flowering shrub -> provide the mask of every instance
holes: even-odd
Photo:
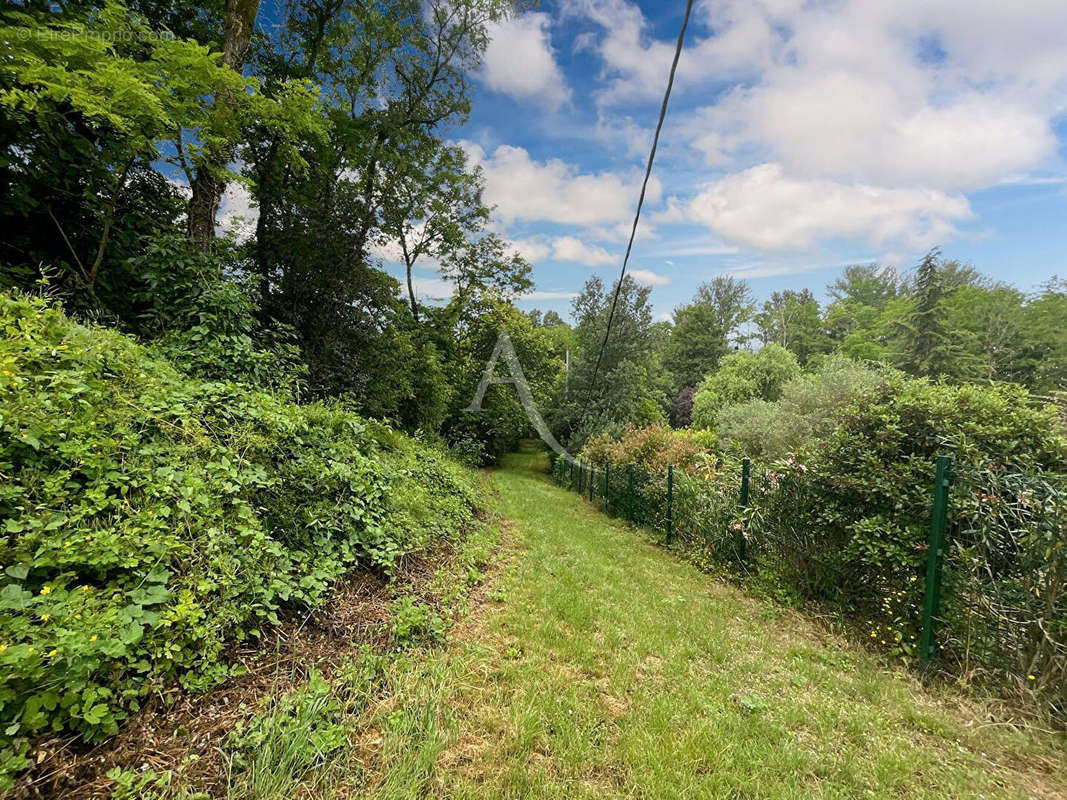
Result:
[[[46,303],[0,294],[0,524],[6,536],[0,542],[0,782],[22,767],[31,739],[58,732],[79,731],[90,742],[107,736],[152,693],[179,679],[189,688],[203,688],[227,675],[219,654],[229,642],[254,636],[283,609],[318,604],[334,580],[358,565],[389,572],[400,555],[462,529],[472,521],[477,500],[464,471],[440,453],[353,415],[337,404],[298,406],[243,386],[190,379],[118,333],[78,325]]]
[[[673,430],[667,425],[660,423],[641,428],[629,428],[618,438],[605,434],[594,436],[589,439],[581,453],[583,459],[594,464],[635,464],[655,473],[664,472],[671,464],[678,470],[709,475],[714,473],[716,460],[714,453],[716,438],[711,431]]]

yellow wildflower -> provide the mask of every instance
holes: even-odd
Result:
[[[46,585],[42,587],[40,594],[42,595],[46,595],[50,593],[52,588]]]
[[[58,654],[58,650],[56,649],[52,649],[46,656],[50,658],[53,657]]]
[[[51,614],[45,613],[40,615],[40,619],[46,622],[51,618]]]
[[[92,644],[92,642],[96,642],[98,638],[98,636],[94,634],[90,638],[89,640]]]

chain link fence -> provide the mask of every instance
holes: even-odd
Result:
[[[552,464],[556,483],[579,493],[610,515],[659,532],[667,544],[686,548],[705,567],[723,569],[745,581],[755,581],[785,599],[814,600],[844,618],[872,644],[922,668],[1023,698],[1063,727],[1067,719],[1067,476],[1040,470],[1012,470],[1002,465],[979,468],[939,458],[945,473],[936,475],[936,463],[909,465],[912,474],[928,473],[929,483],[887,493],[857,481],[808,474],[802,463],[757,468],[747,462],[726,461],[712,476],[673,469],[653,471],[637,464],[591,464],[560,459]]]

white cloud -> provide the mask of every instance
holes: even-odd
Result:
[[[553,242],[553,255],[556,260],[575,262],[592,267],[601,266],[616,263],[617,257],[600,247],[588,245],[575,237],[566,236],[557,238]]]
[[[829,269],[838,269],[859,264],[887,263],[884,257],[879,259],[869,258],[859,258],[832,264],[807,261],[791,260],[751,263],[730,268],[723,273],[740,278],[754,279],[784,275],[793,275]]]
[[[627,274],[631,276],[639,283],[649,286],[661,286],[671,284],[670,278],[666,276],[658,274],[653,271],[645,269],[630,269]]]
[[[417,277],[413,277],[412,282],[412,286],[417,298],[430,301],[448,299],[454,291],[454,286],[451,281],[441,278]]]
[[[586,233],[592,238],[626,245],[633,229],[633,211],[629,212],[628,219],[611,226],[594,226],[586,229]],[[655,216],[655,212],[650,212],[646,206],[641,215],[635,237],[635,243],[652,241],[660,238],[656,227],[652,223]],[[635,203],[637,189],[635,187]]]
[[[600,103],[606,105],[661,97],[675,49],[675,42],[650,38],[650,26],[639,8],[626,0],[572,0],[565,7],[569,13],[587,18],[601,27],[603,34],[583,40],[583,47],[597,51],[604,65],[603,74],[609,85],[599,96]],[[692,32],[679,63],[677,87],[698,86],[709,80],[721,80],[751,75],[770,61],[778,34],[774,26],[783,11],[774,6],[793,7],[801,0],[790,0],[762,3],[745,0],[726,0],[699,6],[691,25],[695,28],[702,23],[716,31],[716,35],[700,39]]]
[[[482,167],[486,185],[484,196],[486,201],[506,223],[517,221],[543,221],[580,226],[618,224],[630,216],[641,177],[636,170],[624,176],[614,172],[582,173],[574,166],[558,159],[541,162],[533,160],[525,149],[502,144],[490,155],[480,146],[468,141],[459,142],[474,163]],[[663,185],[653,175],[646,197],[646,203],[653,204],[659,201]]]
[[[820,179],[802,179],[787,177],[779,164],[762,164],[710,184],[690,203],[690,215],[728,241],[764,249],[810,248],[820,238],[841,238],[883,246],[902,244],[913,249],[925,248],[946,240],[954,231],[953,223],[973,215],[965,197],[925,188],[887,188],[857,183],[846,184]]]
[[[577,296],[577,292],[553,291],[534,291],[520,297],[523,300],[533,300],[572,299]]]
[[[412,280],[412,286],[417,298],[424,302],[430,302],[446,300],[452,296],[455,290],[454,284],[449,280],[439,277],[423,277],[415,276]],[[536,290],[523,295],[518,299],[531,301],[546,300],[571,299],[577,296],[576,292],[571,291],[553,290],[548,291]],[[401,292],[406,298],[406,287],[402,287]]]
[[[216,217],[216,234],[231,234],[239,241],[245,241],[254,235],[259,215],[259,208],[255,206],[248,188],[242,183],[231,181],[227,186],[222,196],[218,213]]]
[[[610,146],[621,145],[625,147],[626,156],[642,160],[646,160],[655,129],[637,124],[631,116],[617,116],[608,114],[602,109],[598,112],[596,125],[593,130],[596,138]]]
[[[189,200],[192,193],[188,182],[184,176],[177,176],[172,175],[165,176],[165,180],[175,189],[180,197],[184,200]]]
[[[511,244],[516,253],[525,259],[529,262],[533,263],[546,259],[551,253],[552,249],[550,244],[540,238],[528,238],[524,239],[512,239]]]
[[[550,258],[557,261],[580,263],[592,267],[601,266],[616,263],[618,258],[601,247],[588,244],[574,236],[562,236],[556,237],[539,236],[529,238],[512,240],[512,245],[516,252],[532,263],[545,260]]]
[[[999,184],[1055,182],[1063,170],[1054,126],[1067,112],[1067,47],[1063,46],[1067,4],[1061,0],[1022,0],[1012,3],[965,0],[837,0],[828,4],[798,0],[719,0],[698,4],[678,68],[672,141],[682,140],[702,154],[706,165],[727,174],[683,210],[733,242],[766,248],[811,247],[830,236],[905,248],[943,241],[956,233],[955,225],[973,215],[961,193]],[[628,0],[568,0],[564,8],[597,26],[580,44],[602,60],[599,119],[612,119],[609,109],[640,102],[643,107],[661,97],[674,45],[673,37],[658,38],[637,4]],[[680,222],[679,205],[669,203],[666,210],[648,215],[651,222],[666,225]],[[708,105],[679,113],[687,95]]]
[[[666,199],[665,208],[648,215],[649,220],[658,223],[669,223],[684,222],[686,218],[686,211],[683,203],[677,196],[671,196]]]
[[[1061,176],[1039,176],[1022,174],[1020,175],[1010,175],[1005,177],[998,181],[998,185],[1038,186],[1047,185],[1059,185],[1067,183],[1067,177]]]
[[[492,89],[520,100],[532,100],[552,110],[557,110],[569,100],[570,94],[562,71],[556,62],[550,39],[550,16],[544,13],[532,12],[489,25],[490,42],[484,56],[484,76],[486,84]]]
[[[1055,151],[1056,141],[1046,114],[1014,104],[1009,98],[969,92],[942,103],[932,103],[924,97],[910,97],[894,82],[894,75],[873,77],[844,73],[817,75],[802,69],[776,83],[736,94],[718,110],[744,125],[744,141],[755,139],[770,148],[788,169],[808,174],[905,185],[926,185],[946,190],[975,188],[997,182],[1002,176],[1027,169]]]
[[[681,239],[672,237],[664,242],[662,247],[656,248],[651,254],[675,257],[736,255],[739,251],[739,247],[724,244],[720,241],[706,236],[700,237],[688,237]],[[672,263],[669,259],[666,263]]]

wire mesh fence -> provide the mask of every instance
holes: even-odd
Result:
[[[935,463],[911,464],[911,475],[927,473],[928,483],[894,491],[807,472],[803,463],[757,467],[730,461],[710,475],[675,469],[652,471],[639,464],[592,464],[558,459],[552,467],[557,483],[578,492],[611,515],[659,532],[666,542],[693,550],[702,562],[806,600],[814,599],[848,619],[873,644],[907,661],[978,684],[995,684],[1031,701],[1062,726],[1067,719],[1067,475],[1033,470],[1013,470],[1001,465],[978,468],[942,459],[943,475]]]

